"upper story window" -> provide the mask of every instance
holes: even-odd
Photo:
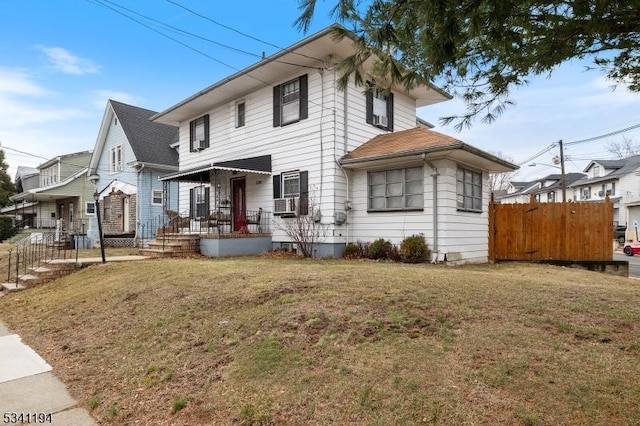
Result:
[[[190,152],[195,152],[200,151],[209,147],[210,146],[209,137],[209,115],[207,114],[199,118],[190,122]]]
[[[366,122],[382,129],[389,131],[393,131],[393,115],[394,109],[393,94],[375,86],[372,82],[368,82],[369,88],[366,93]]]
[[[112,172],[122,171],[124,162],[123,159],[123,154],[122,145],[114,146],[110,151],[110,156],[109,171]]]
[[[551,192],[547,193],[547,201],[550,202],[555,202],[555,192]]]
[[[245,126],[245,101],[241,101],[236,103],[235,114],[235,127],[237,128]]]
[[[461,211],[482,212],[482,173],[459,167],[457,170],[457,209]],[[537,196],[539,202],[539,193]]]
[[[407,168],[373,172],[368,172],[368,211],[407,210],[422,209],[424,201],[423,168],[421,167]]]
[[[308,114],[308,76],[306,74],[295,79],[274,87],[273,90],[273,126],[278,127],[297,122],[307,118]]]
[[[53,166],[49,167],[40,171],[41,182],[41,186],[47,186],[55,184],[58,182],[58,164]]]

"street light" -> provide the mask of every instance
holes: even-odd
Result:
[[[104,245],[101,218],[99,202],[99,194],[96,190],[93,195],[95,202],[95,206],[97,218],[99,234],[99,237],[101,253],[102,263],[106,263]]]

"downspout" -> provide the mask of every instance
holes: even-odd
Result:
[[[345,212],[347,215],[347,220],[345,221],[346,235],[346,243],[350,243],[349,228],[349,213],[351,204],[349,200],[350,196],[349,177],[347,172],[341,165],[336,155],[333,155],[338,166],[345,176],[346,184],[346,189]],[[343,124],[343,155],[348,152],[348,104],[348,86],[343,91],[343,117],[344,115]],[[334,71],[334,82],[335,80],[335,69]]]
[[[431,175],[433,180],[432,184],[433,212],[432,210],[433,217],[432,221],[433,225],[433,257],[432,262],[435,263],[438,261],[439,248],[438,243],[438,198],[437,194],[438,190],[438,178],[439,174],[437,169],[434,164],[430,161],[426,159],[426,154],[423,152],[422,157],[423,161],[431,168],[433,172]]]

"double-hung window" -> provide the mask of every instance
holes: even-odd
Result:
[[[393,115],[394,105],[392,92],[388,92],[372,83],[368,82],[369,87],[366,93],[366,122],[384,130],[393,131]]]
[[[110,162],[109,171],[113,172],[123,171],[123,154],[122,145],[114,146],[110,151]]]
[[[457,208],[459,211],[482,212],[482,174],[479,172],[459,167],[457,170]]]
[[[300,173],[296,171],[297,172],[287,172],[282,174],[282,194],[283,198],[296,197],[300,195]]]
[[[162,205],[163,203],[163,191],[161,190],[153,190],[152,193],[152,197],[151,204],[157,206]]]
[[[274,127],[278,127],[297,122],[307,118],[308,114],[308,76],[306,74],[295,79],[274,87],[273,94],[273,123]]]
[[[209,115],[207,114],[199,118],[190,122],[190,152],[195,152],[203,150],[210,146],[209,137]]]
[[[423,209],[424,198],[423,171],[423,167],[412,167],[399,169],[371,172],[368,173],[368,211],[418,210]]]

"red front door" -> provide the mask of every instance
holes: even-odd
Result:
[[[240,178],[236,179],[232,179],[232,219],[233,227],[232,231],[239,231],[246,227],[246,207],[245,200],[246,202],[245,191],[246,186],[245,183],[245,178]]]

